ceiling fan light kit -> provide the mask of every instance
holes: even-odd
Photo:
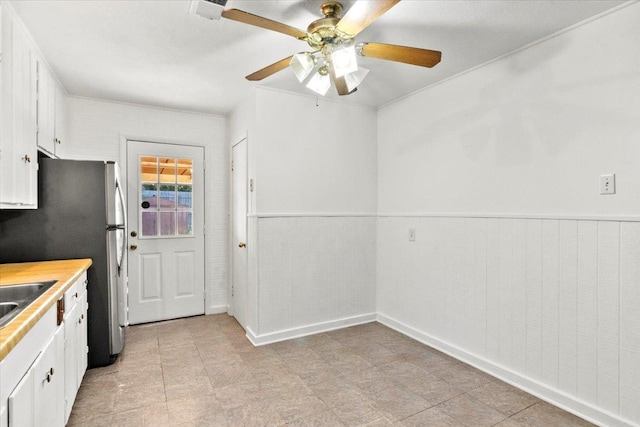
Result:
[[[361,67],[356,71],[345,75],[345,83],[347,87],[348,92],[351,93],[356,90],[357,86],[361,83],[369,72],[366,68]]]
[[[287,67],[291,68],[299,82],[304,84],[307,79],[306,87],[324,96],[333,82],[339,95],[352,94],[370,71],[357,66],[357,55],[427,67],[434,67],[441,60],[441,52],[419,48],[377,43],[363,42],[355,45],[355,36],[401,0],[358,0],[349,10],[343,18],[339,16],[343,8],[339,2],[329,1],[322,4],[320,9],[324,16],[310,23],[306,32],[293,27],[236,9],[222,10],[222,17],[288,35],[307,42],[313,52],[302,52],[281,60],[247,76],[247,80],[256,81],[261,80]]]
[[[326,94],[331,86],[331,78],[328,71],[326,66],[324,66],[319,68],[317,72],[313,76],[307,84],[306,87],[323,96]]]
[[[309,76],[314,69],[317,63],[317,59],[311,53],[307,52],[302,52],[292,56],[290,63],[290,68],[292,69],[298,80],[301,84]]]
[[[190,13],[212,20],[219,20],[226,4],[228,0],[192,0],[190,6]]]
[[[343,48],[333,49],[331,53],[331,62],[334,68],[336,77],[341,77],[358,70],[355,47],[353,45]]]

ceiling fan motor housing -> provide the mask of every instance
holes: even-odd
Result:
[[[320,50],[327,45],[351,45],[353,37],[349,35],[340,32],[336,27],[340,20],[340,14],[343,8],[339,2],[326,2],[321,5],[321,11],[325,16],[312,22],[308,27],[307,30],[310,36],[306,39],[308,43],[312,48]]]

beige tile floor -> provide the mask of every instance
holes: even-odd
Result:
[[[108,367],[88,370],[81,387],[69,421],[70,426],[362,426],[498,426],[503,427],[546,426],[586,426],[591,424],[377,323],[371,323],[261,347],[253,347],[245,337],[242,329],[232,317],[224,314],[189,318],[127,328],[127,347],[115,364]]]

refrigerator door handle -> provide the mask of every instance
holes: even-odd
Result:
[[[120,214],[122,218],[122,224],[118,224],[118,225],[122,225],[125,229],[126,227],[126,222],[127,214],[125,206],[125,201],[123,191],[121,186],[119,177],[116,177],[116,189],[120,202]]]

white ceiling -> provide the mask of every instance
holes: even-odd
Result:
[[[307,50],[307,44],[285,35],[229,20],[211,21],[189,13],[190,1],[145,1],[141,0],[119,1],[22,1],[11,2],[68,92],[72,95],[216,114],[227,114],[246,96],[253,84],[302,93],[311,93],[299,83],[289,69],[256,83],[247,81],[244,76],[299,51]],[[432,69],[361,57],[359,63],[371,71],[356,93],[343,98],[349,102],[379,106],[431,84],[500,56],[622,3],[622,1],[552,0],[489,1],[481,0],[403,0],[359,35],[356,41],[372,41],[412,46],[443,51],[442,62]],[[229,0],[226,7],[239,9],[285,23],[304,30],[311,21],[320,17],[320,0]],[[344,0],[345,12],[355,0]],[[338,98],[332,88],[328,97]]]

